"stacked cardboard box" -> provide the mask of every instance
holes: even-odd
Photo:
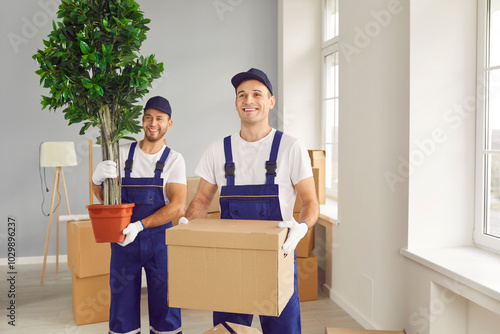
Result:
[[[319,203],[324,205],[326,201],[326,152],[323,150],[310,150],[308,151],[311,162],[312,168],[318,168],[319,170],[317,186],[318,195]]]
[[[187,196],[185,210],[193,199],[196,193],[200,181],[200,177],[187,177]],[[219,195],[218,190],[207,210],[209,218],[220,218],[219,199]],[[172,220],[174,226],[178,224],[179,218]]]
[[[168,296],[170,306],[182,308],[262,315],[278,316],[286,305],[293,292],[293,256],[284,257],[282,246],[285,240],[287,232],[285,228],[279,228],[277,221],[232,220],[200,218],[192,220],[189,224],[176,226],[166,230],[166,242],[168,246],[168,283],[169,287]]]
[[[296,248],[298,272],[298,278],[299,300],[304,301],[316,300],[318,297],[318,258],[312,252],[315,246],[315,227],[313,226],[299,243]],[[319,150],[309,150],[309,152],[318,199],[321,205],[325,202],[325,151]],[[294,220],[299,221],[300,212],[302,208],[302,204],[298,196],[294,208]]]
[[[67,221],[67,262],[68,266],[72,271],[72,303],[75,320],[76,325],[80,325],[101,322],[109,320],[110,291],[109,282],[110,256],[110,247],[109,243],[96,243],[94,237],[90,220],[84,221]]]

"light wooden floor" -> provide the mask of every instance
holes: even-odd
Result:
[[[42,266],[37,264],[23,265],[17,265],[16,290],[15,302],[16,306],[16,327],[7,325],[6,309],[10,300],[7,296],[9,288],[7,272],[7,266],[0,266],[2,272],[0,284],[0,333],[21,333],[66,334],[107,333],[108,326],[107,322],[78,326],[74,322],[72,307],[71,280],[71,272],[63,262],[59,267],[60,273],[55,275],[55,264],[48,264],[44,284],[40,283]],[[363,328],[328,297],[320,291],[318,301],[301,302],[302,332],[306,334],[325,334],[325,327],[358,328]],[[188,310],[182,310],[183,334],[200,334],[212,327],[212,313],[208,311]],[[142,313],[142,333],[149,333],[148,326],[146,294],[144,287],[141,307]],[[254,317],[253,326],[260,329],[258,317]]]

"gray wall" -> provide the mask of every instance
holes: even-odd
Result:
[[[239,121],[234,105],[234,92],[229,79],[236,73],[255,66],[267,72],[272,82],[277,86],[277,1],[261,0],[243,1],[211,1],[201,0],[167,1],[138,0],[146,16],[152,20],[148,37],[143,45],[142,54],[154,53],[159,61],[164,62],[165,72],[162,78],[156,82],[147,98],[154,95],[164,95],[172,104],[174,125],[167,135],[168,145],[184,155],[187,166],[187,176],[192,175],[199,158],[209,143],[238,129]],[[90,130],[86,136],[78,136],[80,125],[68,126],[61,112],[42,111],[39,101],[48,91],[39,86],[39,78],[34,72],[38,67],[31,57],[43,45],[42,41],[51,30],[51,21],[60,2],[56,0],[20,0],[4,3],[1,18],[2,51],[0,55],[1,77],[1,104],[0,121],[3,127],[1,149],[2,162],[0,166],[0,209],[2,222],[0,226],[0,258],[6,258],[7,222],[9,215],[17,219],[17,257],[43,256],[48,218],[42,214],[42,201],[45,197],[44,211],[49,212],[51,192],[42,191],[39,166],[39,144],[45,141],[75,141],[79,166],[64,168],[70,205],[72,214],[85,214],[88,201],[88,159],[87,140],[96,138],[97,130]],[[66,254],[66,227],[61,223],[60,254]],[[48,189],[52,189],[54,168],[47,168],[46,172]],[[55,254],[55,233],[51,234],[49,255]],[[271,124],[277,127],[277,107],[271,118]],[[98,148],[94,152],[94,162],[100,161],[100,154]],[[61,214],[66,214],[65,204],[61,202]],[[214,4],[226,4],[216,9]]]

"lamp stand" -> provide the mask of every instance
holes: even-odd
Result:
[[[59,199],[59,184],[61,179],[62,182],[68,215],[70,215],[70,209],[68,199],[66,186],[62,167],[56,167],[53,186],[53,192],[51,201],[49,219],[48,223],[46,239],[43,266],[42,272],[41,283],[44,283],[45,272],[49,241],[50,237],[52,217],[53,213],[54,203],[56,192]],[[56,214],[56,273],[58,273],[58,264],[59,242],[59,205],[57,205]]]

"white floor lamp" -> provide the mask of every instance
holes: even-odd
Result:
[[[68,215],[71,215],[68,199],[66,186],[62,167],[71,166],[76,166],[77,164],[74,142],[44,142],[41,144],[40,155],[40,167],[56,167],[53,186],[48,225],[47,231],[41,283],[44,282],[47,256],[51,227],[52,218],[56,193],[59,199],[59,183],[62,182]],[[59,234],[59,205],[57,205],[56,212],[56,226],[57,230],[56,239],[56,273],[58,273]]]

